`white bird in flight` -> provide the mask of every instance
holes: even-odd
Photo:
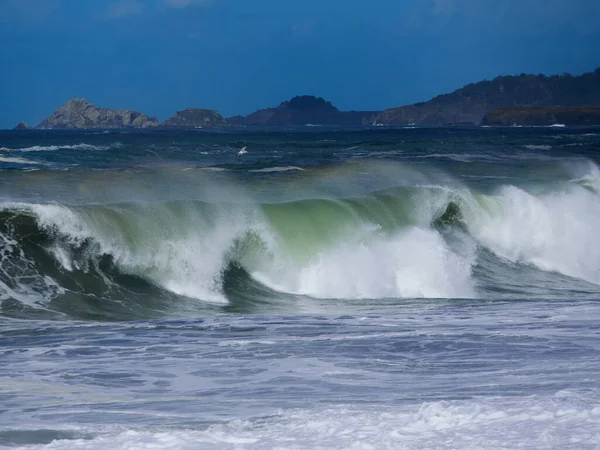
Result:
[[[246,148],[248,147],[244,147],[242,148],[241,148],[237,154],[240,157],[245,154],[247,153],[247,152]]]

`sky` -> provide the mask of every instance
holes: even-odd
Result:
[[[379,110],[426,100],[479,80],[520,73],[581,74],[600,66],[600,0],[280,0],[0,0],[0,128],[13,128],[21,119],[34,126],[71,98],[85,98],[99,107],[135,109],[163,120],[186,107],[217,109],[226,117],[276,105],[296,95],[310,94],[323,97],[342,110]]]

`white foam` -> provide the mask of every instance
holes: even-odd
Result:
[[[520,262],[534,265],[545,271],[554,271],[594,283],[600,284],[600,242],[597,238],[597,225],[600,221],[600,199],[596,193],[577,184],[571,184],[556,192],[540,195],[535,195],[517,187],[509,186],[502,189],[497,197],[485,199],[483,209],[478,205],[474,208],[467,208],[467,221],[469,229],[478,241],[498,255],[513,262]]]
[[[451,251],[437,231],[416,227],[408,228],[389,236],[367,226],[360,234],[343,236],[338,243],[320,252],[305,265],[297,265],[287,259],[284,263],[251,273],[257,280],[277,290],[320,298],[341,298],[350,299],[392,297],[424,297],[428,298],[453,297],[473,297],[474,291],[471,277],[472,251],[466,251],[464,255]]]
[[[0,155],[0,163],[4,162],[5,163],[25,164],[29,165],[34,164],[39,164],[38,162],[16,157],[8,157]]]
[[[57,440],[48,444],[29,446],[28,449],[73,449],[92,450],[109,448],[113,450],[154,449],[168,450],[225,449],[360,449],[494,449],[521,448],[586,450],[600,447],[600,408],[592,402],[569,394],[563,397],[560,393],[554,396],[506,399],[502,398],[434,402],[396,407],[340,407],[317,409],[287,410],[265,419],[249,420],[235,420],[201,429],[129,429],[114,427],[91,439]]]
[[[202,167],[198,169],[201,170],[215,172],[226,172],[231,170],[229,169],[219,167]],[[184,170],[186,170],[185,168]]]
[[[4,300],[11,298],[16,299],[22,303],[35,308],[52,299],[64,291],[54,280],[37,272],[35,264],[24,252],[17,241],[10,237],[0,232],[0,303]]]

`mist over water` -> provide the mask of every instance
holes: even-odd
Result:
[[[297,130],[150,132],[0,132],[0,330],[3,336],[0,397],[12,412],[0,415],[0,446],[43,448],[128,448],[153,445],[163,448],[481,448],[595,448],[600,441],[599,387],[593,375],[600,367],[594,347],[600,285],[600,245],[596,237],[600,214],[599,134],[590,129],[513,129]]]

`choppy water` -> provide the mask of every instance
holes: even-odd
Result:
[[[66,132],[52,131],[0,132],[0,446],[32,448],[570,448],[600,448],[599,318],[600,242],[596,239],[600,213],[599,130],[566,128],[333,130],[312,128],[283,130],[91,131]]]

